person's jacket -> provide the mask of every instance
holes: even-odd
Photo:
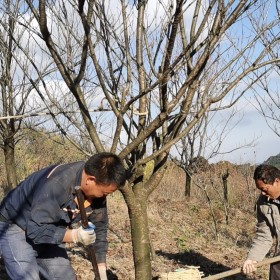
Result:
[[[280,229],[280,215],[279,211],[280,207],[279,201],[269,199],[265,196],[261,195],[258,200],[256,206],[257,215],[256,234],[253,240],[252,245],[249,251],[247,258],[248,259],[259,261],[263,260],[273,244],[273,239],[276,238],[276,243],[275,254],[279,253]]]
[[[80,215],[75,217],[75,210],[77,206],[74,200],[75,196],[75,186],[80,186],[84,162],[80,162],[58,165],[53,165],[45,168],[32,174],[19,184],[15,189],[11,190],[3,200],[0,206],[0,216],[9,222],[14,223],[26,231],[26,237],[35,244],[61,244],[66,230],[80,220]],[[92,203],[86,210],[89,215],[87,219],[96,226],[96,241],[94,245],[98,262],[106,262],[106,255],[108,246],[107,239],[107,227],[108,219],[106,203],[106,198],[94,199]]]

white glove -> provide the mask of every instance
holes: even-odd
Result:
[[[94,232],[95,226],[90,221],[88,224],[88,228],[84,229],[81,225],[78,229],[73,229],[71,233],[72,233],[72,239],[74,243],[81,243],[84,245],[88,245],[94,243],[96,238],[95,231]]]
[[[247,259],[244,263],[242,269],[243,273],[245,274],[249,274],[255,271],[256,269],[257,268],[253,265],[257,263],[257,261]]]
[[[107,277],[106,269],[106,265],[102,265],[98,266],[98,267],[100,278],[100,280],[108,280]]]

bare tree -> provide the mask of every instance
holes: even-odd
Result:
[[[18,181],[16,169],[17,162],[15,156],[16,146],[28,130],[26,128],[33,128],[48,121],[44,116],[53,114],[50,109],[47,112],[48,105],[41,102],[44,98],[42,90],[45,84],[42,77],[49,75],[52,71],[50,68],[51,62],[41,63],[38,69],[34,63],[34,58],[36,55],[36,51],[30,42],[34,41],[33,34],[26,27],[32,22],[32,18],[27,15],[28,8],[23,0],[6,0],[0,3],[0,12],[1,16],[0,25],[0,62],[1,70],[0,74],[1,104],[0,129],[1,141],[0,146],[4,152],[6,173],[8,189],[15,187]],[[35,91],[40,94],[40,102],[38,103],[34,95]],[[30,118],[40,114],[40,121],[35,121]],[[23,17],[26,20],[22,21]],[[59,126],[59,123],[55,123]]]
[[[255,94],[254,94],[256,102],[255,107],[259,112],[265,119],[268,126],[279,138],[280,136],[280,95],[278,89],[278,84],[277,80],[279,79],[280,75],[279,69],[274,68],[274,73],[271,78],[270,75],[265,75],[259,83],[259,88],[254,90]]]
[[[218,115],[218,111],[211,112],[211,111],[206,112],[203,117],[191,130],[186,137],[182,138],[175,145],[176,151],[170,154],[172,161],[184,171],[186,180],[185,181],[185,195],[187,200],[189,200],[191,195],[192,177],[195,174],[208,169],[210,160],[216,158],[225,154],[229,154],[237,150],[249,147],[253,145],[255,139],[252,139],[246,143],[241,145],[241,144],[234,148],[228,149],[223,148],[222,145],[227,137],[228,139],[232,131],[240,122],[242,118],[235,119],[238,113],[239,112],[233,109],[227,114],[223,114],[222,117]]]
[[[25,111],[26,100],[32,88],[26,77],[17,65],[14,56],[19,56],[19,51],[14,41],[15,38],[19,43],[25,39],[17,27],[17,19],[19,16],[23,16],[23,9],[20,13],[19,9],[22,8],[22,1],[7,1],[2,2],[0,6],[1,19],[0,22],[0,65],[1,69],[0,73],[1,107],[1,114],[3,118],[0,119],[0,133],[1,141],[0,146],[4,153],[6,171],[8,188],[10,189],[16,186],[17,181],[15,157],[15,147],[20,138],[20,133],[22,126],[22,119],[17,120],[13,118],[8,117],[24,113]],[[25,70],[27,67],[28,61],[24,59],[22,66]]]
[[[131,226],[136,279],[151,279],[151,256],[147,214],[147,204],[149,195],[159,184],[168,166],[167,160],[173,146],[190,132],[202,119],[209,110],[220,110],[234,105],[245,92],[255,84],[270,66],[279,63],[279,58],[270,56],[268,50],[279,48],[279,20],[277,16],[267,18],[260,30],[249,28],[252,24],[251,18],[257,18],[264,11],[269,11],[270,6],[267,1],[195,1],[189,2],[181,0],[171,1],[110,1],[88,0],[69,1],[26,0],[35,19],[32,26],[45,45],[50,59],[56,64],[57,70],[56,76],[66,86],[67,91],[61,92],[63,101],[79,110],[79,114],[66,115],[64,119],[59,122],[78,137],[90,139],[86,152],[98,152],[109,150],[118,154],[123,160],[130,173],[126,184],[121,190],[128,206]],[[259,42],[262,36],[272,31],[277,35],[267,42],[266,47],[260,47]],[[58,97],[53,105],[63,109],[62,101]],[[99,108],[101,112],[92,114],[92,111]],[[51,95],[57,94],[54,90]]]
[[[252,103],[259,112],[265,119],[268,126],[279,138],[280,136],[280,104],[279,83],[280,71],[279,64],[266,66],[266,71],[264,71],[261,78],[255,87],[252,88],[254,98]],[[263,22],[267,21],[267,19],[270,15],[265,12],[259,15],[259,18],[249,17],[250,21],[255,32],[260,34],[260,38],[259,42],[263,47],[267,49],[267,54],[271,59],[279,57],[279,48],[271,48],[270,43],[277,39],[280,34],[276,30],[272,28],[270,32],[263,32]],[[269,1],[270,5],[273,7],[275,16],[280,16],[279,7],[278,1]]]

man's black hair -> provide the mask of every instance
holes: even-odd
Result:
[[[273,184],[274,182],[277,178],[280,179],[280,170],[274,166],[270,165],[263,164],[258,166],[257,166],[254,172],[254,177],[253,175],[254,180],[261,180],[266,184]]]
[[[107,185],[111,184],[115,184],[119,187],[124,186],[126,179],[126,171],[119,157],[112,153],[106,152],[102,152],[94,155],[87,160],[84,168],[85,172],[89,175],[95,176],[97,183]]]

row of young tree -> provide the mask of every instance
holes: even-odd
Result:
[[[275,88],[268,86],[269,78],[279,74],[279,12],[278,1],[234,0],[187,1],[179,0],[150,1],[58,0],[3,0],[0,5],[0,13],[1,113],[0,123],[1,145],[4,153],[8,187],[13,188],[18,180],[16,172],[15,148],[24,138],[27,129],[38,129],[44,127],[66,139],[85,156],[106,150],[118,154],[129,172],[126,185],[121,189],[129,210],[135,268],[135,279],[151,279],[151,258],[147,212],[148,197],[159,184],[168,166],[168,158],[177,157],[186,168],[191,160],[202,155],[209,137],[207,129],[214,113],[232,107],[250,90],[257,90],[256,98],[274,99],[273,112],[279,104],[274,92]],[[221,137],[211,150],[212,154],[218,151],[221,144]]]

